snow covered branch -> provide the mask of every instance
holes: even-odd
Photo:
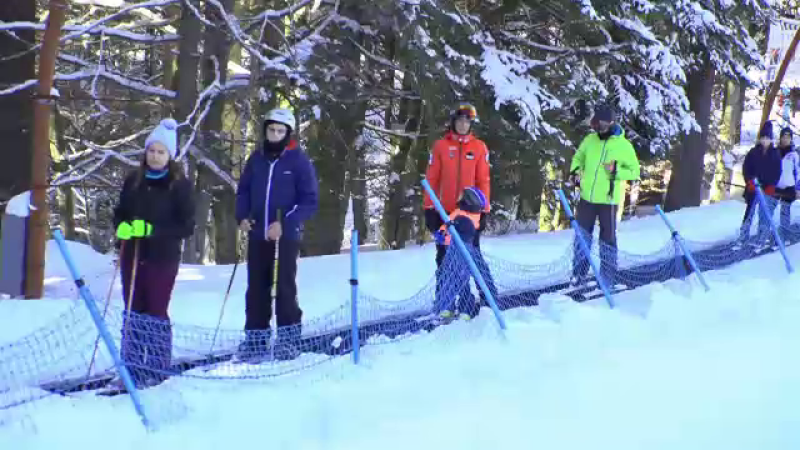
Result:
[[[67,171],[57,176],[50,185],[56,187],[80,182],[86,179],[111,160],[115,159],[131,167],[138,167],[141,163],[139,159],[133,159],[129,156],[139,156],[145,152],[141,149],[132,151],[125,154],[109,149],[102,150],[90,143],[86,145],[94,150],[92,156],[76,164]],[[82,168],[83,170],[79,173]]]
[[[119,74],[109,71],[102,66],[97,66],[94,70],[90,69],[86,69],[68,74],[56,74],[55,81],[72,81],[96,77],[101,77],[112,81],[124,87],[150,95],[167,98],[177,98],[177,92],[159,87],[150,85],[127,78]],[[5,95],[9,95],[35,86],[39,82],[34,79],[0,91],[0,96]]]
[[[538,43],[506,31],[499,32],[503,38],[512,42],[539,50],[552,53],[558,53],[562,55],[612,55],[626,48],[632,47],[632,43],[607,44],[599,46],[592,46],[570,47],[556,46]]]
[[[365,126],[364,128],[380,133],[383,135],[389,135],[402,138],[407,138],[415,140],[426,136],[425,134],[415,133],[410,133],[403,131],[399,131],[387,129],[376,125],[367,121],[363,121],[358,124]]]
[[[114,13],[101,19],[95,21],[85,26],[79,26],[71,33],[66,35],[61,38],[62,43],[93,31],[96,30],[104,24],[120,17],[127,13],[135,10],[169,5],[181,3],[181,0],[150,0],[143,2],[137,3],[120,9]],[[151,42],[156,42],[158,39],[144,39]],[[121,30],[116,30],[124,34],[128,33]],[[177,40],[177,35],[176,37],[171,40]],[[154,36],[151,38],[158,38]],[[101,31],[97,31],[99,34]]]
[[[104,35],[128,40],[136,42],[157,43],[175,42],[179,40],[179,36],[175,34],[168,34],[161,36],[137,33],[132,32],[112,27],[96,26],[92,28],[87,28],[86,26],[66,25],[62,29],[67,32],[74,32],[60,39],[62,43],[67,41],[87,34],[92,35]],[[18,31],[27,30],[44,31],[46,25],[44,23],[24,22],[0,22],[0,31]]]
[[[312,2],[312,0],[300,0],[289,7],[279,10],[266,10],[253,17],[244,19],[241,21],[253,21],[259,23],[263,21],[267,21],[282,18],[295,13]],[[250,31],[249,29],[245,31]]]
[[[190,153],[195,157],[197,164],[205,166],[213,173],[224,183],[230,187],[234,192],[237,187],[237,183],[229,173],[223,170],[212,160],[203,154],[194,145],[189,148]]]

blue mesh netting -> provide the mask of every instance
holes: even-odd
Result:
[[[347,360],[340,356],[352,353],[351,306],[345,298],[341,306],[324,315],[303,322],[301,326],[280,328],[269,334],[246,333],[242,330],[217,329],[169,322],[125,311],[118,300],[108,305],[98,301],[98,306],[128,368],[139,386],[145,389],[159,384],[159,389],[170,389],[175,378],[185,379],[184,385],[196,385],[190,381],[263,380]],[[0,345],[0,424],[17,422],[28,417],[27,408],[38,400],[50,397],[92,395],[89,391],[119,385],[112,359],[98,336],[96,327],[83,303],[77,302],[49,323],[19,339]],[[453,320],[467,320],[478,314],[491,315],[486,300],[472,279],[465,257],[456,248],[449,248],[441,267],[427,284],[411,297],[398,301],[385,301],[360,292],[357,303],[360,342],[364,349],[375,349],[384,344],[430,336],[427,332]],[[602,298],[592,271],[580,255],[576,259],[574,244],[566,244],[561,257],[547,263],[525,265],[482,253],[468,245],[469,252],[501,310],[536,305],[541,294],[561,292],[579,301]],[[600,241],[594,235],[591,254],[614,293],[669,279],[687,277],[692,270],[676,243],[666,237],[660,250],[646,254],[636,254],[618,250]],[[715,242],[685,241],[702,271],[722,268],[764,252],[774,251],[772,231],[764,219],[751,214],[757,231],[722,238]],[[787,215],[773,210],[781,238],[792,244],[800,240],[800,227],[790,224]],[[95,299],[106,298],[103,291],[86,278]],[[773,201],[769,201],[769,210],[786,209]],[[582,231],[583,239],[591,237]]]

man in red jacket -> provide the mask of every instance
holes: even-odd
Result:
[[[490,172],[488,148],[482,140],[476,138],[471,131],[472,123],[477,117],[476,110],[472,105],[464,103],[459,105],[452,113],[450,128],[443,138],[435,142],[430,157],[426,178],[448,214],[452,213],[457,207],[457,201],[462,192],[469,187],[478,187],[486,199],[486,206],[481,215],[481,225],[476,234],[473,244],[479,248],[480,232],[485,229],[486,215],[490,210]],[[425,217],[427,229],[434,234],[442,225],[441,218],[434,208],[433,203],[426,192],[424,196]],[[441,265],[447,246],[437,245],[436,267]]]
[[[472,134],[472,122],[478,118],[475,107],[467,103],[461,103],[451,114],[449,130],[442,139],[435,142],[430,157],[426,177],[432,189],[436,194],[448,215],[457,209],[458,199],[464,190],[471,187],[477,188],[485,198],[485,206],[480,216],[480,224],[471,242],[476,249],[476,263],[493,295],[497,298],[497,292],[492,277],[480,251],[480,235],[486,225],[486,217],[490,209],[490,176],[489,153],[486,144]],[[425,218],[427,229],[435,235],[443,223],[426,191],[424,196]],[[438,286],[440,271],[448,246],[436,242],[437,282]],[[484,292],[480,292],[481,301],[485,303]]]

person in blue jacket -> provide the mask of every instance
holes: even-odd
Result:
[[[746,208],[740,233],[740,239],[749,241],[749,232],[755,211],[760,211],[758,227],[758,234],[759,240],[769,238],[769,220],[772,216],[776,203],[774,198],[776,194],[776,186],[781,178],[782,166],[782,159],[780,151],[776,148],[773,142],[774,138],[772,122],[767,121],[760,130],[758,143],[748,152],[743,163],[743,176],[746,186],[744,196],[746,203]],[[766,197],[767,211],[761,211],[756,196],[755,178],[757,179]]]
[[[271,285],[277,281],[275,312],[278,330],[274,355],[280,359],[292,359],[299,353],[296,345],[301,333],[302,312],[297,299],[296,273],[303,223],[312,217],[318,206],[318,185],[315,168],[311,160],[292,138],[297,123],[293,113],[286,109],[274,109],[267,114],[263,127],[264,137],[263,147],[249,156],[238,183],[235,214],[241,230],[248,233],[246,306],[245,339],[239,349],[241,357],[257,357],[269,352],[270,326],[272,311]],[[278,280],[272,280],[277,246]]]

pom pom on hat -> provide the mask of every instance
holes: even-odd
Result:
[[[170,155],[170,158],[174,160],[177,156],[177,131],[178,124],[173,118],[167,118],[162,120],[159,124],[150,134],[145,142],[145,150],[153,143],[158,142],[164,145],[167,149]]]

